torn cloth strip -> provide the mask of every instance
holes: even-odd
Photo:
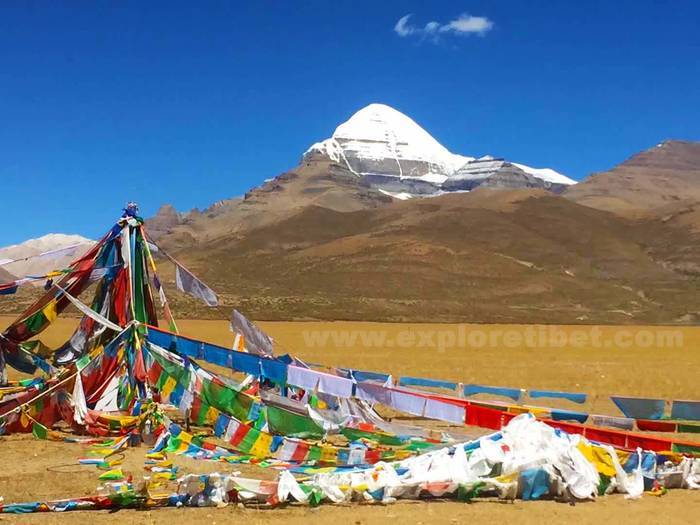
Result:
[[[173,317],[166,297],[165,292],[160,281],[154,270],[153,277],[153,282],[155,287],[158,294],[159,300],[164,313],[165,318],[168,323],[170,331],[177,332],[177,326]],[[148,243],[145,244],[148,246]]]
[[[249,352],[261,355],[271,356],[273,353],[273,343],[270,337],[259,329],[254,323],[249,320],[241,313],[234,309],[231,322],[231,327],[233,331],[244,336],[245,346]]]
[[[534,398],[553,398],[566,399],[579,404],[585,403],[588,395],[581,393],[575,393],[563,392],[540,390],[528,390],[529,397]]]
[[[611,399],[626,417],[637,419],[660,419],[664,416],[665,401],[660,399],[637,398],[627,397],[612,396]]]
[[[213,307],[218,305],[218,298],[214,292],[205,284],[185,268],[177,263],[175,263],[176,269],[176,285],[179,290],[201,300],[209,306]]]
[[[87,316],[104,326],[118,332],[122,332],[122,327],[112,322],[71,295],[65,290],[58,285],[55,285],[65,297],[80,311]]]
[[[517,402],[520,398],[522,393],[520,389],[486,386],[483,385],[469,384],[464,386],[464,395],[469,396],[477,394],[492,394],[510,398]]]

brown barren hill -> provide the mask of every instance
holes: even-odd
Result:
[[[176,249],[219,240],[242,236],[245,232],[272,224],[291,216],[308,206],[316,206],[340,212],[351,212],[375,207],[390,203],[392,199],[362,183],[360,179],[346,168],[330,161],[321,159],[304,161],[293,170],[284,173],[251,190],[242,198],[236,198],[220,201],[203,211],[194,210],[180,215],[170,206],[164,206],[155,217],[147,221],[148,230],[157,241],[166,248]]]
[[[226,306],[236,305],[259,319],[349,319],[505,322],[561,322],[674,323],[693,317],[699,308],[693,277],[677,271],[664,262],[665,248],[659,244],[664,224],[650,230],[649,225],[590,208],[541,190],[477,190],[472,192],[398,202],[374,208],[343,212],[310,204],[288,217],[237,235],[223,236],[179,253],[181,257],[221,294]]]
[[[632,217],[667,215],[677,209],[684,209],[688,204],[700,201],[700,143],[685,141],[665,141],[652,148],[637,154],[611,170],[593,175],[582,182],[567,189],[564,195],[578,203]]]

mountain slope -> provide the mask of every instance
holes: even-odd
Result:
[[[700,201],[700,143],[684,141],[666,141],[652,148],[637,154],[609,171],[595,174],[578,184],[567,189],[565,195],[576,202],[592,207],[609,211],[630,217],[660,217],[679,210]]]
[[[170,207],[163,207],[155,217],[147,221],[147,227],[152,236],[167,248],[175,249],[213,241],[223,237],[237,237],[250,230],[275,223],[298,212],[308,206],[317,206],[341,212],[348,212],[380,206],[390,203],[392,199],[379,191],[369,187],[344,167],[326,159],[308,159],[294,169],[278,176],[251,190],[242,198],[222,201],[202,212],[194,211],[187,214],[178,214]]]
[[[257,318],[275,319],[296,318],[402,320],[419,321],[540,322],[576,323],[677,322],[694,317],[700,309],[694,275],[678,272],[664,264],[665,248],[654,244],[660,231],[581,205],[540,190],[480,191],[400,202],[377,208],[343,213],[312,205],[275,224],[256,229],[239,238],[221,239],[180,255],[220,293],[227,306],[239,306]],[[652,243],[657,253],[650,253]]]

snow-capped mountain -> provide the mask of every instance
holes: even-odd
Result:
[[[550,168],[536,168],[488,156],[477,158],[451,153],[413,120],[395,109],[383,104],[370,104],[353,115],[350,119],[339,126],[330,138],[314,144],[306,151],[304,158],[309,160],[319,156],[326,157],[344,166],[370,184],[386,193],[397,197],[433,195],[445,192],[470,190],[478,186],[519,188],[524,187],[542,187],[557,192],[576,182]]]
[[[51,233],[35,239],[30,239],[22,243],[0,248],[0,268],[16,277],[23,277],[29,275],[40,275],[53,270],[63,269],[67,264],[87,251],[95,242],[82,236],[56,233]]]
[[[380,104],[371,104],[354,114],[349,120],[337,127],[331,138],[312,145],[306,153],[316,152],[325,153],[336,161],[347,162],[347,167],[357,174],[381,174],[415,178],[437,183],[444,181],[446,174],[451,173],[474,158],[452,154],[410,118],[388,106]]]

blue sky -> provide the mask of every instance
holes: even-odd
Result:
[[[598,1],[332,2],[153,2],[34,2],[5,0],[0,6],[0,179],[4,196],[0,246],[55,231],[97,236],[108,228],[126,200],[136,199],[147,217],[165,202],[185,210],[238,194],[296,165],[303,151],[313,142],[328,137],[337,125],[369,102],[384,102],[411,116],[450,150],[469,155],[493,154],[539,167],[552,167],[576,179],[607,168],[667,138],[700,140],[700,37],[697,30],[700,8],[697,2]],[[397,22],[407,14],[412,14],[396,32]]]

